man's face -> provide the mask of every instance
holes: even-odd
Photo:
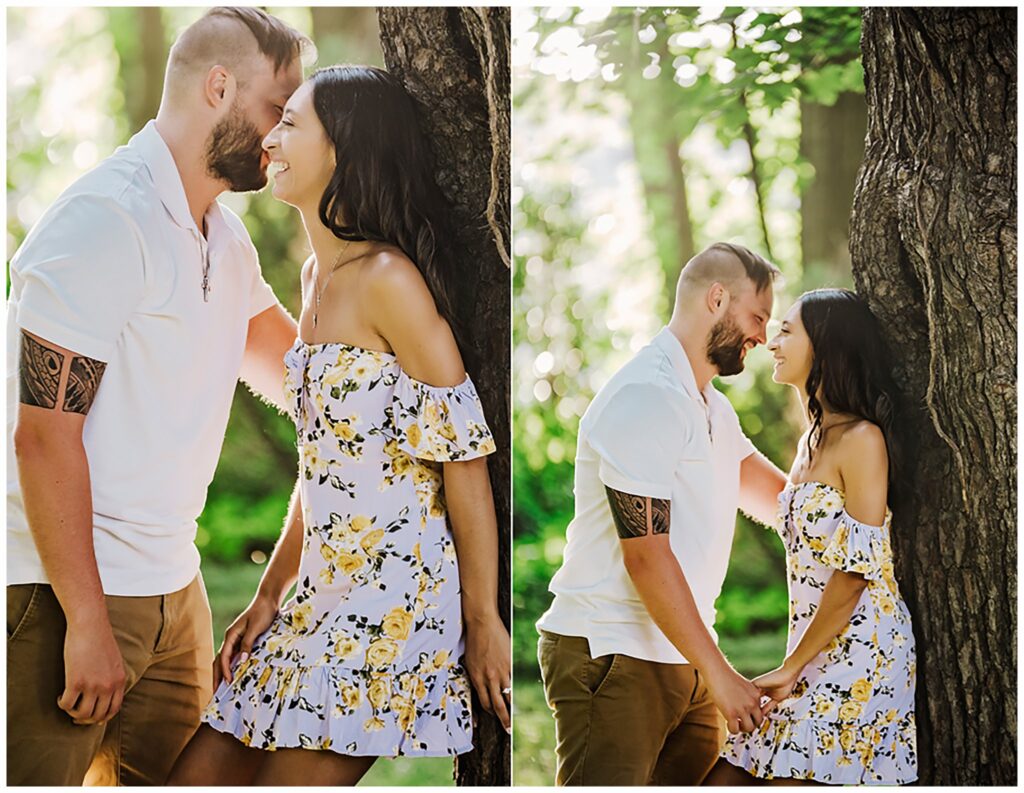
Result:
[[[773,291],[770,285],[758,295],[752,282],[747,281],[731,298],[726,314],[710,329],[707,345],[707,359],[717,368],[720,375],[727,376],[743,372],[746,352],[757,345],[766,343],[766,327],[770,317],[773,299]]]
[[[208,174],[225,183],[232,192],[244,192],[262,189],[267,183],[266,167],[268,160],[262,148],[262,140],[280,119],[285,103],[301,82],[301,64],[298,58],[275,74],[272,61],[261,56],[255,61],[256,66],[240,85],[227,117],[216,123],[207,140],[205,156]]]

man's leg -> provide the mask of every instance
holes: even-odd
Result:
[[[80,786],[103,735],[104,725],[75,726],[70,716],[56,705],[65,687],[63,654],[66,623],[62,609],[51,587],[43,583],[7,586],[8,663],[7,674],[7,784],[11,786],[42,785]]]
[[[678,719],[678,711],[684,704],[675,691],[658,688],[658,668],[671,665],[655,664],[621,655],[591,659],[587,639],[543,633],[539,647],[539,656],[546,697],[555,717],[558,766],[556,780],[558,785],[643,785],[648,782],[667,734]]]
[[[666,740],[653,774],[652,783],[658,785],[696,786],[700,784],[715,765],[726,736],[726,726],[723,718],[710,697],[702,676],[693,666],[686,666],[691,695],[681,719]]]
[[[163,785],[178,756],[199,725],[200,715],[212,696],[212,671],[213,653],[211,616],[201,577],[197,577],[187,588],[159,598],[160,619],[159,630],[154,638],[149,664],[126,695],[119,715],[110,723],[100,752],[87,775],[87,784]],[[112,614],[132,604],[112,603],[107,600]]]

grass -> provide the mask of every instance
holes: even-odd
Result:
[[[215,648],[219,648],[225,629],[251,601],[264,567],[247,561],[231,564],[209,561],[203,561],[202,570],[213,616]],[[452,758],[409,758],[379,759],[359,784],[363,786],[389,786],[401,787],[424,786],[454,786]]]
[[[555,739],[553,718],[546,704],[537,669],[533,667],[528,671],[516,671],[513,697],[513,785],[518,786],[549,786],[554,784],[555,772]],[[770,670],[780,663],[784,654],[786,636],[784,627],[781,631],[756,634],[744,637],[721,636],[720,644],[729,659],[741,674],[752,676]]]

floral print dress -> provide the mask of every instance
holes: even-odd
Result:
[[[470,687],[460,662],[463,651],[459,577],[454,543],[447,523],[441,463],[482,457],[496,448],[470,377],[455,387],[434,387],[408,377],[392,354],[339,343],[309,345],[299,339],[286,356],[286,388],[298,434],[304,538],[296,592],[253,646],[250,656],[234,668],[232,683],[221,682],[202,719],[250,746],[266,750],[296,746],[362,756],[442,756],[463,753],[472,749]]]
[[[868,582],[846,628],[805,667],[790,697],[780,702],[753,733],[730,735],[722,757],[757,777],[805,779],[830,784],[906,784],[917,779],[916,738],[914,707],[916,670],[915,645],[910,616],[894,577],[890,539],[891,512],[880,527],[857,522],[845,510],[843,492],[819,481],[787,485],[780,495],[780,522],[777,528],[786,547],[790,606],[788,653],[792,652],[813,617],[833,569],[862,574]]]

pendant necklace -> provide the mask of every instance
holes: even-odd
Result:
[[[318,314],[323,291],[326,287],[334,273],[339,269],[341,259],[344,254],[351,243],[351,240],[347,240],[345,244],[340,250],[322,287],[319,284],[319,262],[317,262],[317,270],[314,281],[314,295],[315,301],[313,313],[313,328],[317,328]]]

